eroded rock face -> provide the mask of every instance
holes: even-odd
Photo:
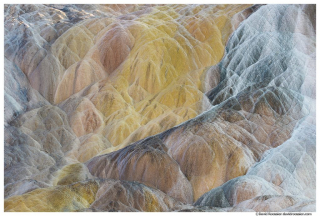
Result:
[[[5,58],[5,62],[4,67],[5,65],[4,82],[4,109],[5,113],[4,118],[4,123],[6,127],[7,125],[19,115],[31,109],[37,108],[41,106],[49,104],[38,92],[31,87],[26,77],[20,69],[16,65]]]
[[[136,5],[120,6],[121,9],[106,5],[83,6],[19,5],[7,5],[5,25],[6,31],[5,56],[20,67],[30,81],[31,86],[50,102],[56,104],[63,103],[62,109],[68,113],[70,125],[78,137],[92,132],[103,135],[115,146],[122,144],[118,149],[146,137],[163,131],[194,117],[210,107],[209,103],[200,84],[204,68],[217,63],[223,55],[225,43],[235,26],[234,22],[248,16],[251,12],[240,13],[250,5],[235,5],[221,6],[209,5],[189,6],[185,5],[167,6],[150,6]],[[71,99],[69,98],[76,93],[81,94]],[[18,14],[20,19],[14,19]]]
[[[25,194],[18,196],[14,196],[9,198],[5,200],[4,207],[4,211],[28,212],[33,211],[39,212],[60,211],[73,211],[85,208],[88,208],[95,198],[95,196],[99,187],[99,182],[94,181],[81,182],[78,182],[74,184],[68,185],[37,189]]]
[[[178,164],[167,153],[167,148],[158,137],[152,137],[135,144],[133,144],[123,149],[109,154],[96,157],[86,163],[91,174],[100,178],[107,178],[141,182],[148,186],[161,190],[170,196],[184,203],[192,203],[193,199],[193,194],[191,185],[180,169]]]
[[[75,160],[67,155],[69,152],[78,147],[79,141],[69,126],[65,113],[57,107],[49,105],[47,105],[40,108],[34,109],[25,113],[12,122],[12,126],[7,127],[5,131],[5,154],[4,158],[5,164],[5,186],[26,179],[30,179],[45,183],[50,184],[52,179],[56,172],[65,165]],[[24,184],[17,184],[24,186]]]
[[[173,206],[180,205],[176,200],[162,192],[146,186],[146,185],[135,182],[114,180],[110,179],[101,184],[100,188],[97,192],[95,202],[89,208],[99,211],[145,211],[149,212],[164,211],[169,211]]]
[[[202,206],[223,207],[229,205],[259,211],[315,211],[315,191],[316,186],[315,175],[315,137],[315,92],[310,89],[315,89],[315,82],[311,77],[315,77],[315,71],[313,68],[315,60],[314,52],[314,48],[311,48],[314,39],[313,10],[299,16],[285,17],[291,25],[285,27],[281,25],[277,28],[289,30],[287,32],[274,35],[278,40],[282,41],[281,46],[276,45],[288,54],[282,56],[285,60],[278,57],[281,51],[274,55],[264,56],[270,51],[266,49],[262,53],[265,60],[277,56],[277,61],[281,62],[281,67],[276,67],[274,59],[271,65],[267,67],[271,69],[269,86],[276,85],[281,87],[281,94],[286,94],[284,89],[289,89],[293,92],[293,97],[302,99],[287,107],[294,112],[285,114],[286,119],[295,119],[293,127],[290,130],[289,137],[285,138],[280,146],[278,141],[282,140],[282,135],[288,126],[281,126],[281,133],[277,132],[276,145],[270,143],[274,148],[265,152],[261,160],[249,169],[245,176],[234,179],[229,181],[222,186],[212,190],[201,197],[195,204]],[[252,195],[246,197],[246,193],[237,192],[244,187],[237,182],[244,178],[256,178],[257,175],[268,182],[261,181],[261,187],[267,187],[271,182],[271,186],[282,190],[281,194],[269,194],[272,192],[271,188],[267,190],[259,190],[260,194]],[[229,90],[236,91],[240,88],[244,87],[245,83],[236,82],[231,85],[230,78],[221,83],[214,89],[208,93],[214,103],[220,98],[233,97]],[[273,13],[277,14],[277,11],[292,11],[295,15],[307,9],[304,6],[300,7],[293,6],[285,7],[270,7],[261,7],[261,13]],[[252,79],[252,74],[257,74],[261,80],[261,72],[255,71],[255,65],[261,70],[260,62],[258,61],[245,70],[241,70],[235,76],[239,79],[248,78]],[[271,109],[278,113],[286,110],[285,106],[287,99],[282,98],[281,104],[273,103],[269,103],[269,107],[276,107]],[[302,26],[288,20],[293,19],[311,20]],[[258,182],[257,181],[249,186],[251,192],[255,191]],[[222,66],[223,60],[220,64],[222,69],[226,74],[230,73],[229,69]],[[244,58],[243,54],[236,64],[241,67]],[[259,14],[258,12],[244,22],[244,24]],[[244,34],[246,26],[244,25],[243,30],[241,26],[235,33],[242,30]],[[242,198],[243,202],[237,202],[239,194]],[[305,113],[305,118],[297,117],[303,113]],[[228,66],[234,67],[232,63],[227,61]],[[221,196],[225,202],[218,201]],[[232,53],[236,53],[239,49],[235,49]],[[306,55],[301,55],[301,53],[309,53]],[[262,29],[266,28],[261,23]],[[274,24],[269,27],[274,29]],[[310,49],[304,49],[307,45]],[[244,74],[250,72],[250,76]],[[306,86],[310,86],[306,92]],[[220,94],[225,91],[228,94]],[[289,121],[285,119],[286,125]],[[302,80],[298,77],[305,77]],[[285,40],[281,39],[285,35]],[[295,64],[290,64],[293,60]],[[297,38],[300,42],[296,43]],[[229,41],[232,42],[232,36]],[[242,44],[245,46],[245,40]],[[267,35],[271,35],[268,31]],[[239,40],[237,37],[235,41]],[[260,126],[263,125],[261,121]]]
[[[84,212],[105,211],[276,211],[315,211],[316,187],[316,131],[316,99],[315,62],[316,58],[315,5],[29,5],[5,5],[5,154],[5,211],[80,211]]]

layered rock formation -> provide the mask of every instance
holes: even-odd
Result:
[[[316,83],[315,79],[316,41],[315,5],[89,5],[5,5],[5,211],[315,211],[315,194],[316,146],[315,117]]]

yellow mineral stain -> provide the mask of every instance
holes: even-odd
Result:
[[[54,103],[59,104],[74,94],[80,92],[81,96],[90,100],[95,108],[90,107],[91,113],[86,109],[75,108],[74,112],[78,115],[71,115],[70,124],[75,133],[80,136],[90,133],[98,134],[107,138],[114,147],[120,148],[138,140],[161,132],[196,116],[207,109],[202,84],[203,79],[202,75],[207,67],[218,63],[223,56],[226,42],[233,29],[231,22],[232,17],[237,13],[249,7],[249,5],[173,5],[165,6],[151,6],[145,11],[119,19],[114,16],[84,20],[71,28],[57,39],[51,48],[51,52],[56,60],[59,71],[58,83],[54,98]],[[119,8],[114,11],[110,5],[104,8],[115,14],[131,11],[137,11],[140,6]],[[79,128],[80,123],[85,126]]]
[[[93,181],[89,181],[87,182],[79,182],[71,185],[59,186],[52,187],[48,188],[37,189],[23,195],[15,196],[9,198],[4,201],[4,211],[23,212],[40,212],[73,211],[84,208],[88,208],[95,198],[95,195],[97,191],[99,186],[97,182]]]

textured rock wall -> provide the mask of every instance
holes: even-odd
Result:
[[[315,5],[74,5],[5,5],[5,123],[4,152],[5,170],[5,211],[245,211],[315,211],[316,128],[316,83],[315,79],[316,41]]]

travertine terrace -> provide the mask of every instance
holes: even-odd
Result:
[[[112,211],[225,211],[231,212],[256,211],[277,211],[316,212],[316,5],[4,5],[4,211],[75,211],[79,212]]]

